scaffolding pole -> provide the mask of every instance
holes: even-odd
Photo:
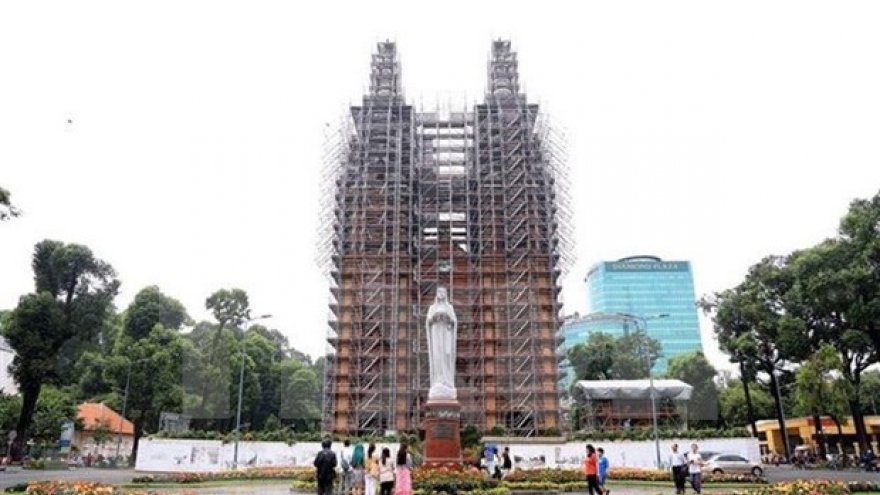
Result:
[[[414,109],[404,98],[395,43],[379,43],[371,62],[370,89],[359,106],[353,106],[327,147],[320,262],[329,276],[331,287],[331,318],[328,342],[332,347],[325,376],[323,424],[326,431],[356,435],[421,430],[429,383],[425,316],[439,286],[446,286],[459,316],[457,379],[463,424],[487,431],[498,425],[516,436],[532,436],[561,428],[558,381],[558,330],[561,323],[560,282],[572,262],[564,139],[520,90],[517,58],[508,41],[494,41],[488,67],[488,88],[483,101],[469,106],[466,100],[439,100],[433,109]]]

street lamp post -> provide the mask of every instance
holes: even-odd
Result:
[[[650,395],[651,410],[653,427],[653,434],[655,446],[656,460],[656,465],[659,470],[662,466],[659,437],[659,432],[658,417],[656,403],[656,391],[653,374],[653,368],[649,356],[646,355],[646,359],[648,368]],[[650,320],[660,319],[669,317],[670,315],[665,313],[651,316],[639,316],[620,312],[619,316],[637,321],[642,323],[642,328],[648,337],[648,326],[647,322]]]
[[[237,470],[238,466],[239,443],[241,435],[241,418],[243,395],[243,385],[245,365],[245,340],[247,329],[250,323],[255,321],[267,319],[273,316],[269,314],[265,314],[254,318],[249,318],[243,322],[243,330],[240,347],[240,367],[238,393],[237,401],[235,437],[233,466],[233,470]]]
[[[133,365],[141,363],[149,360],[147,357],[139,360],[129,362],[127,370],[126,383],[123,404],[117,432],[117,441],[115,457],[117,463],[119,462],[122,434],[122,430],[127,409],[127,403],[129,394],[131,373]]]

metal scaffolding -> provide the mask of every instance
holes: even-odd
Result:
[[[450,103],[417,112],[404,100],[395,43],[380,43],[372,60],[370,91],[329,140],[325,173],[326,185],[320,260],[331,281],[332,311],[328,341],[333,348],[326,368],[323,425],[326,431],[354,434],[420,430],[428,388],[428,360],[424,318],[439,285],[446,286],[459,317],[457,380],[463,422],[487,431],[498,425],[515,435],[529,436],[559,428],[557,330],[561,322],[560,279],[572,263],[564,145],[561,136],[519,89],[517,59],[508,41],[495,41],[489,63],[488,88],[484,101],[473,106]]]

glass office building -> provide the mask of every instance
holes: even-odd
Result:
[[[630,324],[647,325],[647,333],[662,344],[662,356],[655,365],[654,373],[662,374],[666,372],[668,361],[677,356],[702,350],[702,345],[691,266],[689,261],[667,261],[651,256],[637,256],[610,262],[600,262],[590,270],[585,279],[590,300],[589,305],[590,313],[631,315],[640,318],[647,318],[647,322],[629,320]],[[586,331],[589,327],[571,331],[573,343]],[[611,331],[611,324],[605,324],[610,333],[624,332],[627,328],[622,322],[616,331]]]

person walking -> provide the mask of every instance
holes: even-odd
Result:
[[[379,471],[378,460],[376,457],[376,447],[375,443],[371,442],[368,447],[365,462],[365,495],[376,495],[376,491],[378,484],[378,479]]]
[[[691,451],[687,454],[688,472],[692,487],[696,494],[701,494],[701,488],[702,468],[704,464],[702,457],[699,453],[698,445],[695,442],[691,447]]]
[[[602,447],[597,448],[598,460],[598,478],[599,484],[603,491],[604,495],[608,495],[611,491],[606,488],[606,483],[609,466],[609,461]]]
[[[391,495],[395,480],[394,469],[389,448],[386,447],[382,449],[382,453],[379,461],[378,462],[378,477],[380,484],[380,495]]]
[[[394,490],[394,495],[412,495],[413,491],[411,474],[412,464],[411,458],[408,452],[408,448],[406,443],[402,441],[397,454],[396,465],[397,469],[395,474],[396,480]]]
[[[495,472],[497,464],[497,447],[493,444],[487,444],[484,450],[484,454],[486,465],[487,472],[490,477],[495,477]]]
[[[355,444],[352,454],[351,462],[352,476],[352,495],[364,495],[365,481],[365,455],[363,445],[359,442]]]
[[[672,471],[672,475],[676,490],[676,495],[683,495],[685,492],[685,481],[687,466],[687,462],[685,456],[679,452],[679,447],[677,443],[673,443],[671,449],[670,460],[670,464]]]
[[[322,441],[322,449],[317,455],[314,461],[314,465],[316,469],[316,476],[318,491],[318,495],[333,495],[333,486],[336,475],[337,460],[336,455],[331,449],[331,440],[327,439]]]
[[[598,475],[598,457],[595,448],[590,444],[586,444],[586,451],[587,454],[584,467],[588,489],[590,495],[604,495],[602,488],[599,484]]]
[[[513,463],[509,448],[510,447],[505,447],[502,456],[502,466],[501,470],[502,474],[502,478],[507,477],[513,470]]]

